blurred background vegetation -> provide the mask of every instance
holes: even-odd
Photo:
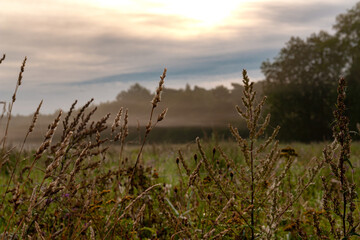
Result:
[[[269,110],[272,114],[272,121],[278,123],[284,130],[280,132],[280,138],[287,140],[314,141],[325,140],[331,137],[332,112],[335,107],[337,78],[344,76],[348,84],[347,95],[347,109],[350,120],[350,129],[355,131],[356,125],[360,120],[360,100],[358,96],[360,88],[360,7],[360,2],[346,13],[338,16],[333,27],[335,33],[331,34],[323,31],[313,34],[306,39],[301,39],[293,36],[280,51],[278,55],[272,62],[268,60],[263,63],[261,68],[265,76],[264,88],[264,94],[268,96],[268,102]]]

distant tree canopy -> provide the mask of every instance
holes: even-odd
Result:
[[[140,85],[140,84],[137,83],[133,85],[126,91],[123,91],[118,94],[116,98],[118,102],[119,101],[123,101],[135,99],[137,100],[142,99],[150,99],[152,96],[151,92],[147,89]]]
[[[236,83],[232,83],[233,88],[229,89],[223,86],[217,86],[211,89],[207,89],[197,86],[190,87],[187,83],[184,89],[173,89],[165,87],[162,96],[161,107],[169,109],[166,116],[166,120],[161,123],[162,126],[170,126],[175,127],[180,126],[213,127],[227,127],[228,123],[236,124],[239,127],[242,123],[235,109],[235,105],[241,105],[241,101],[243,86]],[[126,90],[120,92],[116,97],[116,101],[112,102],[103,103],[99,105],[99,117],[109,112],[115,114],[119,111],[119,106],[129,109],[129,123],[135,125],[139,119],[140,124],[147,123],[151,106],[151,101],[154,93],[137,83]],[[258,91],[258,96],[261,96],[262,87],[260,83],[256,83],[253,88]],[[157,110],[162,111],[160,106]]]
[[[345,76],[349,84],[348,93],[349,113],[351,122],[350,127],[354,129],[356,124],[360,119],[360,99],[356,96],[360,87],[360,48],[360,2],[346,13],[338,16],[334,28],[337,32],[333,35],[322,31],[317,34],[313,34],[305,40],[293,36],[282,49],[272,62],[268,60],[262,63],[261,69],[265,76],[264,94],[268,96],[268,105],[272,118],[273,123],[281,125],[280,138],[288,140],[313,141],[328,139],[331,135],[332,112],[335,107],[337,82],[341,75]]]

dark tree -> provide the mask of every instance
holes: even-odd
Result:
[[[344,58],[340,48],[341,46],[337,38],[323,31],[318,34],[313,34],[305,40],[295,37],[291,38],[284,48],[280,52],[273,62],[267,61],[262,64],[261,68],[266,78],[264,86],[264,94],[268,96],[269,111],[271,112],[273,122],[282,126],[279,137],[283,139],[304,141],[321,140],[331,137],[331,126],[332,112],[336,98],[336,87],[337,81],[344,67]]]
[[[349,128],[352,130],[356,130],[356,124],[360,122],[360,100],[359,96],[360,90],[360,2],[347,12],[347,13],[339,15],[337,18],[336,24],[333,26],[336,31],[336,37],[339,39],[344,56],[346,56],[346,64],[345,68],[346,72],[345,78],[348,84],[347,93],[347,103],[348,109],[347,109],[350,120]]]

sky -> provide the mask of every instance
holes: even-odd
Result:
[[[208,88],[223,85],[230,88],[232,82],[241,82],[241,69],[247,69],[251,80],[258,81],[264,78],[260,70],[261,63],[268,59],[273,59],[291,36],[306,37],[321,30],[331,32],[337,15],[345,12],[356,4],[356,0],[240,0],[236,1],[228,0],[214,1],[206,0],[42,0],[0,0],[0,57],[6,53],[6,58],[0,66],[0,101],[10,101],[24,56],[28,58],[23,78],[13,110],[15,114],[32,114],[41,100],[45,100],[41,113],[51,113],[60,108],[67,110],[76,98],[81,104],[94,97],[96,103],[115,100],[117,94],[137,82],[154,92],[164,67],[168,69],[165,87],[172,88],[184,88],[186,84]]]

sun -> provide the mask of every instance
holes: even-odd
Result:
[[[87,1],[100,7],[107,8],[117,9],[120,11],[128,11],[133,12],[166,15],[173,15],[190,20],[193,27],[201,27],[208,28],[215,27],[221,24],[232,16],[233,12],[237,10],[242,4],[250,2],[255,0],[223,0],[219,1],[199,0],[87,0]]]

